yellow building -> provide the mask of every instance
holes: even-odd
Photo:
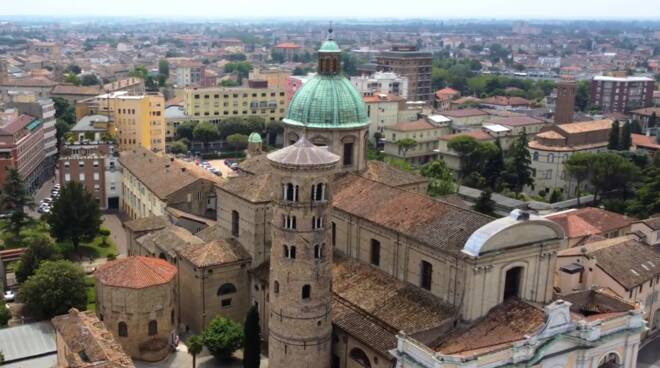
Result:
[[[258,116],[262,117],[267,121],[280,121],[284,116],[287,104],[284,89],[267,87],[264,81],[256,81],[247,87],[222,87],[200,88],[186,88],[184,95],[185,113],[193,120],[217,122],[230,117],[243,117]]]
[[[76,104],[76,118],[80,119],[85,116],[94,114],[111,116],[112,126],[111,133],[116,137],[120,152],[140,147],[155,151],[163,151],[165,147],[165,133],[166,127],[164,110],[165,106],[164,97],[159,93],[151,93],[134,96],[125,91],[120,91],[101,95],[81,101]]]
[[[291,72],[289,71],[277,69],[256,69],[258,70],[251,71],[249,75],[249,79],[254,80],[264,80],[268,82],[268,86],[275,88],[285,89],[287,84],[288,79],[291,75]]]

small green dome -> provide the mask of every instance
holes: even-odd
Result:
[[[326,40],[318,51],[321,52],[336,52],[340,54],[341,50],[337,43],[333,40]]]
[[[312,128],[353,128],[365,126],[369,124],[366,107],[360,94],[345,77],[337,75],[317,75],[302,86],[292,98],[286,116],[283,120],[286,124],[297,126],[304,126]]]
[[[250,134],[248,138],[248,143],[262,143],[262,139],[259,133],[255,132],[254,132]]]

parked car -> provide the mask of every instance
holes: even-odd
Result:
[[[5,290],[4,295],[4,301],[7,302],[13,302],[15,299],[15,295],[14,291],[7,289],[9,290]]]

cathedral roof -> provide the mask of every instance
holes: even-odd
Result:
[[[330,166],[334,165],[339,161],[339,157],[325,148],[317,147],[303,136],[294,144],[268,154],[266,158],[277,165],[300,167],[311,166]]]
[[[236,262],[244,260],[249,260],[250,256],[244,248],[233,239],[219,239],[200,245],[192,245],[184,248],[179,251],[180,257],[189,261],[196,267],[206,267]]]
[[[168,283],[173,279],[177,271],[176,267],[164,260],[157,258],[138,256],[134,256],[113,261],[101,265],[95,274],[96,278],[104,285],[117,287],[137,289],[150,287]]]

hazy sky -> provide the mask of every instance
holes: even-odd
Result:
[[[293,0],[0,0],[0,15],[69,15],[181,17],[209,17],[226,18],[249,17],[285,17],[334,18],[362,17],[377,18],[390,17],[401,18],[412,17],[435,18],[473,18],[477,17],[494,18],[579,18],[583,19],[604,18],[627,18],[656,19],[660,18],[660,0],[396,0],[333,0],[327,1]]]

